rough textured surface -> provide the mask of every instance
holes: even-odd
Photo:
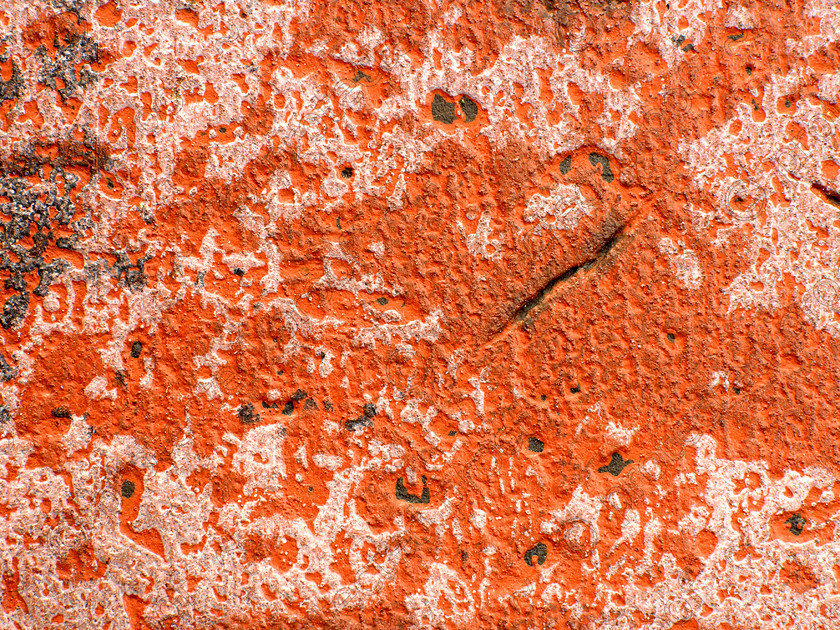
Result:
[[[840,392],[840,102],[840,6],[828,0],[777,2],[559,0],[340,2],[314,0],[9,0],[0,7],[0,333],[0,570],[2,582],[0,629],[277,628],[840,628]]]

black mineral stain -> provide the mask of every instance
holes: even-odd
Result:
[[[316,401],[312,398],[307,398],[303,406],[304,410],[308,410],[317,409],[317,405]]]
[[[529,566],[533,567],[533,556],[537,556],[538,565],[543,565],[547,558],[547,546],[540,541],[527,551],[524,556],[524,560]]]
[[[294,410],[294,403],[290,400],[286,402],[282,411],[283,415],[289,416],[293,414]]]
[[[242,278],[245,274],[244,270],[243,270],[239,268],[234,268],[233,273],[238,276]]]
[[[250,403],[240,405],[238,412],[238,418],[242,423],[247,425],[254,424],[260,421],[260,415],[254,413],[254,406]]]
[[[121,486],[121,493],[122,497],[127,499],[132,497],[135,491],[135,484],[129,480],[124,480]]]
[[[627,466],[633,463],[633,460],[624,460],[619,453],[613,453],[612,456],[611,461],[608,465],[598,468],[598,473],[608,473],[614,476],[618,476],[623,470]]]
[[[354,173],[354,171],[352,167],[346,167],[342,169],[341,173],[341,177],[345,179],[348,179],[352,177]]]
[[[396,499],[415,504],[426,504],[430,503],[430,492],[427,484],[427,480],[425,476],[422,476],[423,489],[421,496],[419,496],[407,492],[407,490],[404,485],[402,476],[398,478],[396,484]]]
[[[477,117],[478,111],[478,106],[472,99],[464,95],[463,94],[459,100],[459,105],[464,113],[466,122],[472,122]]]
[[[797,536],[801,535],[807,522],[807,521],[801,514],[795,513],[786,521],[786,525],[789,527],[789,531],[793,534]]]
[[[581,391],[581,387],[579,385],[575,385],[570,388],[570,392],[573,393],[578,393]]]
[[[675,341],[675,335],[671,333],[667,333],[667,338],[669,342],[674,343]]]
[[[451,437],[456,436],[458,432],[455,430],[450,430],[448,433],[449,436]]]
[[[528,442],[528,446],[529,450],[535,453],[539,453],[543,452],[544,448],[544,442],[539,439],[535,437],[529,437]]]
[[[363,407],[363,413],[364,417],[369,418],[374,418],[377,414],[377,410],[375,406],[371,403],[366,403]]]
[[[301,389],[298,389],[291,397],[293,401],[297,402],[307,397],[307,392]]]
[[[540,396],[541,400],[542,401],[546,401],[547,397],[547,395],[543,394]]]
[[[455,119],[455,103],[447,101],[438,94],[437,93],[434,97],[431,108],[433,119],[448,124],[452,124]]]
[[[140,341],[134,341],[131,346],[130,355],[133,358],[139,358],[142,352],[143,346]]]
[[[388,299],[384,297],[381,297],[377,299],[377,301],[378,303],[383,306],[388,304]]]
[[[559,168],[560,172],[565,175],[571,170],[571,154],[561,161]]]
[[[605,181],[610,182],[614,181],[614,176],[612,172],[608,158],[598,153],[593,152],[589,154],[589,161],[594,166],[600,163],[602,166],[602,177]]]
[[[57,418],[70,418],[71,414],[70,410],[66,407],[60,406],[61,407],[56,407],[51,410],[52,417]]]
[[[353,431],[360,427],[369,427],[373,425],[371,419],[365,416],[361,416],[355,419],[345,421],[345,429],[349,431]]]

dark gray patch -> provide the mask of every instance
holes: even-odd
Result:
[[[561,161],[559,168],[560,172],[565,175],[571,170],[571,154]]]
[[[543,542],[539,542],[525,552],[524,559],[528,566],[533,567],[533,556],[537,556],[537,561],[539,565],[543,565],[547,558],[547,547]]]
[[[570,388],[570,392],[573,393],[578,393],[581,391],[581,387],[579,385],[575,385]]]
[[[142,352],[143,346],[140,341],[134,341],[131,346],[130,355],[133,358],[139,358]]]
[[[58,92],[63,104],[80,90],[92,84],[96,80],[96,75],[91,69],[90,64],[100,62],[100,48],[98,43],[88,36],[73,33],[68,35],[65,41],[61,42],[57,33],[54,38],[55,53],[51,56],[43,45],[37,49],[36,54],[40,59],[41,66],[38,78],[40,83]]]
[[[365,416],[361,416],[355,419],[345,421],[345,429],[349,431],[354,431],[358,428],[365,427],[369,427],[373,426],[371,419]]]
[[[289,416],[293,414],[294,410],[294,403],[290,400],[286,402],[282,411],[283,415]]]
[[[307,397],[307,392],[301,389],[298,389],[291,397],[293,401],[297,402]]]
[[[396,484],[395,493],[398,500],[406,501],[413,504],[426,504],[430,503],[430,492],[427,483],[426,477],[422,476],[423,489],[421,496],[414,495],[408,492],[403,482],[403,477],[398,477]]]
[[[317,405],[316,401],[312,398],[307,398],[303,406],[304,410],[310,410],[317,409]]]
[[[801,535],[804,530],[805,525],[807,524],[807,520],[799,513],[795,513],[785,522],[788,526],[791,533],[797,536]]]
[[[51,412],[52,417],[57,418],[71,418],[71,411],[66,407],[60,406],[52,409]]]
[[[352,167],[346,167],[342,169],[341,173],[341,177],[345,179],[348,179],[352,177],[354,173],[354,171]]]
[[[667,335],[666,335],[669,342],[674,343],[675,341],[675,335],[672,333],[667,333]]]
[[[371,403],[366,403],[363,407],[363,413],[364,417],[369,418],[374,418],[377,414],[377,410],[375,406]]]
[[[240,407],[237,413],[239,420],[244,424],[249,425],[254,424],[260,421],[260,415],[255,413],[253,404],[248,403],[240,406]]]
[[[18,295],[13,295],[7,299],[0,314],[0,324],[7,329],[15,327],[21,323],[25,317],[28,309],[29,301],[29,296],[28,292],[24,291]]]
[[[0,104],[7,100],[13,100],[17,101],[22,93],[23,89],[23,81],[20,69],[16,61],[12,59],[12,75],[8,82],[0,80]]]
[[[18,368],[14,367],[7,362],[4,356],[0,352],[0,382],[5,382],[10,380],[14,378],[18,375]]]
[[[388,304],[388,299],[384,297],[381,297],[377,299],[378,304],[382,305],[383,306]]]
[[[238,276],[242,278],[245,274],[244,270],[243,270],[239,268],[234,268],[233,273]]]
[[[607,181],[608,183],[614,181],[614,176],[612,172],[608,158],[598,153],[593,152],[589,154],[589,161],[594,166],[600,163],[602,166],[602,170],[601,175],[603,180]]]
[[[456,436],[458,432],[455,430],[450,430],[448,433],[449,437]]]
[[[438,94],[435,94],[431,108],[433,119],[448,124],[452,124],[455,119],[455,103],[447,101]]]
[[[535,437],[529,437],[528,442],[528,446],[529,450],[535,453],[540,453],[544,451],[544,442],[539,439]]]
[[[267,403],[266,401],[262,401],[262,407],[265,409],[277,409],[278,407],[277,403],[276,402],[272,403]]]
[[[132,497],[134,493],[136,488],[134,482],[129,480],[125,480],[121,485],[121,496],[127,499]]]
[[[464,113],[466,122],[472,122],[477,117],[478,111],[478,107],[474,100],[463,94],[459,100],[459,105]]]
[[[623,470],[627,466],[633,463],[633,460],[624,460],[619,453],[613,453],[609,464],[598,468],[598,473],[608,473],[614,476],[618,476]]]
[[[330,411],[334,408],[332,404],[329,400],[325,400],[323,404],[324,408],[326,411]]]

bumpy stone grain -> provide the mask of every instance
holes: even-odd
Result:
[[[308,0],[11,0],[0,6],[0,601],[0,629],[382,628],[827,629],[840,627],[840,183],[840,6],[829,0],[742,2],[605,0],[340,2]]]

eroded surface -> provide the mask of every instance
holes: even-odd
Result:
[[[840,626],[838,387],[840,368],[840,6],[827,0],[781,3],[550,1],[327,3],[321,1],[13,0],[0,7],[0,332],[0,562],[3,628],[555,628],[834,628]]]

